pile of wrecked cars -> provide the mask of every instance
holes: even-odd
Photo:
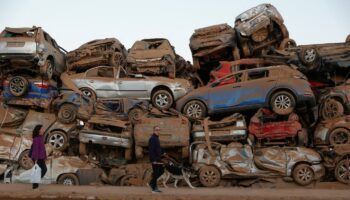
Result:
[[[48,172],[43,179],[43,183],[72,185],[93,184],[109,184],[123,186],[142,186],[149,182],[152,172],[148,149],[148,141],[155,125],[160,127],[160,143],[171,162],[191,169],[191,181],[199,186],[214,187],[221,185],[246,186],[280,179],[302,186],[321,181],[336,181],[350,185],[350,102],[349,72],[350,62],[350,46],[349,35],[345,43],[298,45],[291,39],[281,14],[270,4],[261,4],[246,11],[236,17],[233,27],[226,23],[196,29],[190,38],[190,49],[192,53],[193,65],[177,54],[170,41],[164,38],[153,38],[138,40],[128,51],[117,38],[98,39],[85,43],[73,51],[67,52],[57,44],[53,38],[40,27],[24,28],[6,28],[0,35],[0,62],[1,84],[0,121],[0,172],[5,183],[28,183],[32,162],[28,155],[32,140],[31,136],[33,128],[38,124],[42,124],[45,130]]]

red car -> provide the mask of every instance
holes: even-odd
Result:
[[[229,61],[221,61],[219,66],[214,70],[210,72],[210,78],[209,83],[215,82],[214,81],[234,72],[246,69],[256,68],[260,67],[267,66],[274,64],[279,64],[263,59],[239,59],[241,60]],[[235,80],[231,80],[227,82],[224,83],[226,84],[230,84],[235,82]],[[223,85],[222,82],[221,85]]]
[[[296,143],[303,146],[307,145],[308,139],[307,132],[304,130],[299,122],[299,118],[297,114],[292,113],[287,116],[287,120],[284,119],[285,116],[279,116],[270,110],[265,108],[261,108],[251,119],[249,126],[249,135],[248,137],[253,144],[256,140],[259,146],[263,141],[265,145],[266,144],[270,144],[289,143],[294,144]]]

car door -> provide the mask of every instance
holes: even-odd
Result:
[[[247,76],[246,80],[242,85],[242,91],[239,102],[240,102],[238,106],[242,107],[249,106],[256,106],[263,105],[266,101],[266,97],[268,92],[274,87],[276,83],[277,77],[275,77],[269,76],[270,71],[267,69],[262,69],[264,68],[260,69],[256,69],[247,71]]]
[[[147,91],[146,89],[148,84],[148,80],[143,76],[138,74],[133,77],[130,77],[126,75],[126,73],[123,68],[120,67],[116,69],[117,71],[117,77],[115,81],[117,89],[118,96],[122,98],[138,98],[149,99],[149,96],[147,95]]]
[[[113,67],[105,66],[101,66],[99,67],[93,68],[89,70],[85,73],[84,84],[85,85],[94,90],[98,98],[109,98],[118,97],[117,89],[117,85],[115,83],[115,71]]]
[[[218,111],[228,110],[240,104],[240,97],[244,91],[243,90],[242,85],[244,82],[244,72],[239,72],[241,73],[237,73],[229,75],[213,83],[209,89],[208,95],[209,99],[209,105],[208,105],[210,110],[214,110],[214,112],[220,112]]]

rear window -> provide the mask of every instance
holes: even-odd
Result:
[[[253,71],[248,73],[248,79],[246,80],[254,80],[263,78],[268,77],[268,70],[262,70],[260,71]]]
[[[2,37],[9,38],[22,37],[31,38],[35,36],[35,31],[28,31],[20,33],[15,33],[7,31],[4,31],[1,35]]]

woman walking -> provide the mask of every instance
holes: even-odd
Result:
[[[45,161],[47,157],[44,143],[44,139],[43,134],[44,136],[44,130],[42,127],[42,125],[36,125],[34,129],[32,135],[33,139],[32,148],[31,146],[30,156],[34,163],[37,163],[41,169],[41,178],[43,178],[47,171],[47,169]],[[39,184],[37,183],[33,183],[32,188],[35,189],[39,187]]]

